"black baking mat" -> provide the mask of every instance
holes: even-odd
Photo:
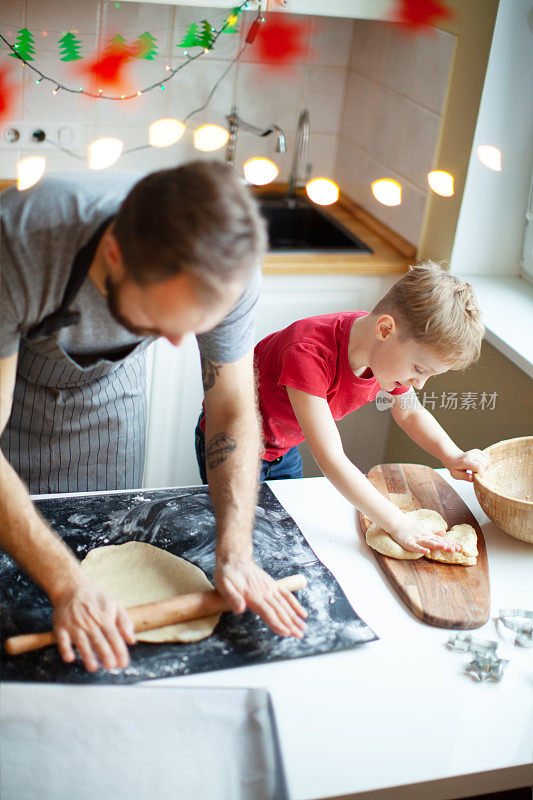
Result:
[[[87,673],[80,661],[68,665],[62,662],[55,646],[15,657],[2,654],[0,676],[3,680],[72,683],[103,683],[122,684],[300,657],[346,649],[378,638],[352,608],[335,578],[317,558],[294,521],[267,486],[262,484],[259,496],[254,532],[254,558],[275,579],[296,573],[304,573],[309,584],[296,595],[309,613],[307,629],[303,640],[279,637],[258,617],[249,611],[243,615],[223,614],[212,636],[198,643],[140,643],[130,648],[131,660],[129,667],[121,671]],[[211,581],[215,565],[213,510],[207,487],[183,488],[45,499],[36,501],[37,508],[81,560],[94,547],[137,540],[152,544],[187,559],[202,569]],[[0,602],[2,614],[2,642],[7,636],[51,629],[51,609],[47,596],[3,553],[0,557]]]

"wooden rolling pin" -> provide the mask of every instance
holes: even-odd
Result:
[[[135,633],[206,617],[231,610],[230,607],[216,589],[172,597],[168,599],[127,608],[127,612],[133,621]],[[5,642],[5,650],[10,655],[17,655],[44,647],[55,642],[55,634],[51,632],[24,634],[8,638]],[[292,592],[296,591],[305,587],[307,582],[305,576],[301,574],[296,574],[275,581],[279,587]]]

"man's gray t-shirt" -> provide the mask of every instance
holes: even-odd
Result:
[[[101,226],[114,216],[129,189],[142,177],[137,174],[118,173],[112,174],[87,173],[46,178],[24,193],[11,188],[1,195],[1,237],[0,358],[18,354],[17,374],[11,416],[2,437],[2,451],[33,493],[136,488],[142,484],[146,422],[145,348],[152,339],[140,339],[117,322],[88,275],[68,309],[79,313],[79,321],[48,336],[28,337],[32,328],[61,307],[75,257]],[[212,330],[197,337],[201,354],[212,362],[227,363],[236,361],[252,349],[254,334],[254,307],[259,291],[260,267],[233,310]]]
[[[34,325],[59,308],[75,256],[106,219],[115,215],[123,199],[135,183],[143,177],[137,173],[71,173],[44,178],[32,188],[21,193],[14,187],[0,194],[1,225],[0,358],[8,357],[17,351],[20,340]],[[69,309],[80,313],[79,323],[60,330],[57,341],[63,350],[72,356],[114,358],[140,341],[140,337],[129,332],[111,316],[105,299],[100,294],[88,276]],[[213,330],[197,337],[201,354],[214,362],[227,363],[239,360],[254,344],[254,307],[259,293],[260,272],[259,268],[238,303],[226,318]]]

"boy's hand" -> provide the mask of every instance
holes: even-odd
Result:
[[[290,591],[280,588],[272,577],[259,567],[251,558],[234,556],[234,558],[217,563],[214,575],[214,581],[218,590],[231,605],[233,613],[240,614],[248,608],[259,616],[277,633],[282,636],[292,636],[302,638],[307,624],[302,620],[309,615]]]
[[[452,477],[460,480],[473,481],[473,473],[477,473],[481,477],[489,466],[489,457],[482,451],[478,449],[474,449],[459,454],[442,463],[448,469]]]
[[[442,537],[445,531],[434,533],[429,525],[422,521],[411,518],[404,517],[394,528],[389,531],[391,537],[407,551],[420,553],[427,555],[430,550],[439,550],[453,552],[460,549],[459,547],[451,544]]]

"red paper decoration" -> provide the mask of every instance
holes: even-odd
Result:
[[[280,14],[271,14],[257,30],[255,48],[260,57],[262,63],[273,68],[281,68],[293,63],[297,58],[306,56],[308,52],[307,37],[308,31],[305,25],[291,22],[284,16]]]
[[[138,54],[137,48],[126,46],[119,42],[109,44],[102,56],[87,60],[84,65],[80,67],[80,74],[84,75],[99,89],[120,91],[121,89],[126,90],[129,80],[126,69],[127,64]]]
[[[0,122],[10,118],[15,99],[16,89],[15,85],[10,82],[10,71],[9,67],[1,65],[0,68]]]
[[[452,14],[451,10],[440,0],[398,0],[399,4],[397,11],[396,20],[406,24],[413,28],[417,29],[426,25],[430,25],[439,18],[443,19],[450,18]]]

